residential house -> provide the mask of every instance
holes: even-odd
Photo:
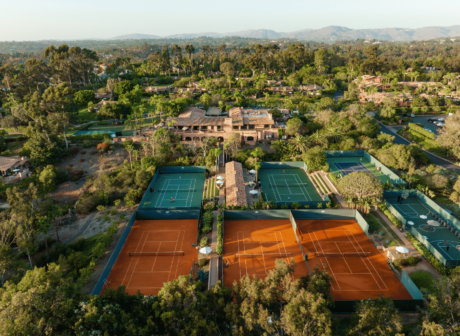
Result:
[[[0,173],[3,177],[4,176],[11,174],[15,172],[20,172],[26,169],[30,166],[30,162],[28,158],[26,157],[22,157],[16,156],[8,157],[0,156]]]
[[[225,163],[226,181],[226,186],[225,190],[226,194],[226,204],[232,206],[248,206],[244,181],[242,164],[235,161]]]
[[[301,91],[306,94],[313,95],[318,95],[322,94],[318,91],[324,90],[324,87],[320,85],[314,84],[310,85],[300,85],[298,88],[299,91]]]
[[[265,90],[269,91],[274,94],[279,93],[283,95],[292,95],[294,91],[294,88],[291,86],[287,86],[285,87],[266,87]]]
[[[167,117],[166,124],[174,120],[176,123],[169,129],[172,133],[181,135],[183,141],[201,140],[207,137],[215,137],[221,142],[226,141],[233,133],[238,133],[241,140],[248,144],[255,145],[257,141],[278,139],[278,134],[273,117],[266,109],[260,110],[245,109],[240,107],[235,107],[228,111],[228,116],[206,116],[206,111],[195,108],[192,113],[189,111],[182,113],[177,117]]]
[[[146,88],[145,87],[145,92],[150,93],[154,93],[159,94],[171,92],[172,88],[171,86],[165,87],[154,86],[150,86]]]

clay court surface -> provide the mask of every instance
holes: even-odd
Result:
[[[134,224],[120,253],[113,267],[101,294],[101,296],[107,287],[116,288],[120,285],[125,285],[129,294],[136,294],[138,290],[145,295],[157,295],[164,283],[174,280],[180,275],[186,275],[190,274],[193,262],[196,258],[197,253],[196,249],[192,244],[196,243],[197,235],[197,220],[183,219],[176,219],[172,220],[137,220]],[[171,252],[174,251],[184,251],[184,256],[130,256],[129,252]]]
[[[297,266],[295,271],[294,278],[297,279],[304,275],[308,274],[307,268],[302,255],[291,224],[288,218],[285,220],[231,220],[225,221],[224,249],[224,260],[229,266],[224,268],[224,285],[231,287],[235,281],[239,281],[244,275],[254,276],[255,275],[260,279],[264,279],[270,270],[274,268],[276,259],[284,259],[291,264],[291,253]]]
[[[296,219],[297,226],[302,234],[302,244],[304,253],[308,255],[308,264],[311,269],[318,265],[322,269],[326,269],[333,278],[332,292],[335,301],[364,299],[368,297],[374,298],[381,294],[391,296],[394,300],[413,299],[393,272],[385,259],[371,242],[355,220],[304,220]],[[371,256],[318,256],[322,253],[330,253],[341,254],[370,252]]]

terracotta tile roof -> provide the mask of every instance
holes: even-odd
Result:
[[[196,107],[188,107],[186,110],[179,115],[179,118],[202,117],[206,117],[205,116],[206,111]]]
[[[229,205],[243,206],[248,204],[247,201],[245,188],[243,174],[242,164],[238,162],[232,161],[225,164],[226,178],[226,204]]]
[[[226,118],[222,117],[193,117],[183,118],[173,117],[169,117],[166,119],[166,123],[172,120],[176,120],[176,122],[175,126],[220,126],[224,124]]]

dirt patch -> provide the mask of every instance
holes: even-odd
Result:
[[[58,226],[58,235],[60,239],[61,242],[64,242],[73,237],[77,234],[84,225],[86,222],[89,216],[78,216],[78,219],[73,223],[69,225],[62,226]],[[48,231],[48,236],[49,236],[55,239],[56,237],[55,231],[54,227],[50,227],[52,228]]]
[[[71,166],[70,173],[80,170],[84,172],[84,177],[75,182],[67,181],[59,185],[55,192],[52,193],[52,197],[59,203],[74,203],[81,197],[85,190],[85,183],[88,176],[96,174],[103,170],[108,170],[119,166],[128,156],[127,152],[121,147],[117,147],[106,155],[102,155],[96,154],[92,155],[89,153],[97,151],[95,146],[90,148],[80,148],[78,154],[74,157],[68,157],[63,160],[64,161],[54,166],[62,171],[67,171],[66,167]]]
[[[426,259],[422,258],[422,261],[417,264],[418,265],[412,266],[404,267],[404,271],[409,275],[418,271],[425,271],[433,275],[436,280],[438,280],[442,278],[442,277],[436,270]]]
[[[94,271],[89,280],[85,285],[83,290],[84,294],[91,294],[100,277],[108,262],[114,250],[130,219],[133,214],[134,210],[127,211],[123,211],[122,213],[126,213],[126,218],[120,224],[117,229],[117,234],[114,238],[113,242],[109,247],[104,257],[99,260],[97,265]],[[98,229],[103,230],[111,224],[110,222],[106,227],[103,223],[102,227],[98,227],[99,225],[99,219],[95,219],[91,225],[87,228],[83,234],[84,237],[92,234],[91,236],[99,232]],[[114,215],[114,220],[119,216]],[[94,227],[99,228],[93,231]]]

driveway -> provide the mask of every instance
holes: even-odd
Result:
[[[441,166],[445,168],[450,169],[457,172],[458,173],[460,173],[460,166],[458,166],[442,158],[424,150],[423,150],[434,164]],[[381,131],[387,134],[389,134],[396,137],[395,138],[394,143],[399,144],[409,145],[412,143],[397,134],[396,133],[397,129],[395,129],[392,127],[388,127],[380,123],[381,129]]]

